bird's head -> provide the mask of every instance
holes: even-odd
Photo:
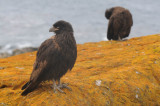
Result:
[[[105,17],[108,19],[110,19],[111,16],[114,9],[115,8],[110,8],[112,9],[107,9],[105,13]]]
[[[49,32],[55,32],[57,34],[63,33],[67,31],[68,32],[73,32],[73,29],[70,23],[66,22],[67,21],[59,20],[61,21],[58,21],[54,24],[52,25],[54,26],[49,29]]]

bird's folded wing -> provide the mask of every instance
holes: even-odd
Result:
[[[33,69],[31,76],[30,80],[31,78],[31,80],[33,79],[37,79],[38,76],[42,73],[43,73],[43,71],[47,68],[48,62],[52,57],[52,64],[56,63],[56,59],[59,53],[59,47],[56,47],[59,45],[52,39],[48,39],[42,43],[37,52],[37,55],[36,60],[34,64]]]

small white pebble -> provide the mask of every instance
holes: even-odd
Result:
[[[100,45],[98,45],[98,47],[103,47]]]
[[[137,70],[136,73],[136,74],[140,74]]]
[[[98,86],[100,86],[102,81],[100,80],[96,80],[95,84]]]
[[[31,56],[35,56],[32,54],[28,55]]]
[[[95,53],[98,55],[103,54],[101,53]]]
[[[154,61],[154,64],[157,64],[157,61]]]
[[[138,98],[138,94],[137,93],[135,97]]]
[[[0,105],[5,106],[7,104],[3,103],[0,103]]]
[[[144,55],[146,55],[145,52],[140,52]]]
[[[16,67],[14,68],[21,69],[25,69],[22,67]]]

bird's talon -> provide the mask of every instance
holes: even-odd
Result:
[[[70,84],[68,83],[62,83],[62,85],[67,86]]]
[[[54,92],[55,93],[57,93],[57,90],[62,93],[66,94],[63,90],[59,89],[62,87],[56,86],[54,88],[53,86]]]
[[[60,85],[59,84],[60,88],[66,88],[71,91],[73,90],[69,87],[67,86],[70,84],[66,83],[67,84],[64,83]]]
[[[56,89],[55,91],[54,89],[54,93],[57,93]]]

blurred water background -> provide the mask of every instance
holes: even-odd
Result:
[[[160,0],[0,0],[0,52],[11,52],[14,48],[33,47],[37,47],[46,39],[55,34],[49,33],[49,29],[52,25],[54,23],[59,20],[65,20],[71,23],[74,29],[75,35],[76,40],[79,45],[86,42],[96,42],[106,40],[106,34],[108,22],[104,16],[105,10],[114,6],[122,6],[130,10],[133,16],[134,23],[129,38],[147,35],[153,34],[160,33]]]

